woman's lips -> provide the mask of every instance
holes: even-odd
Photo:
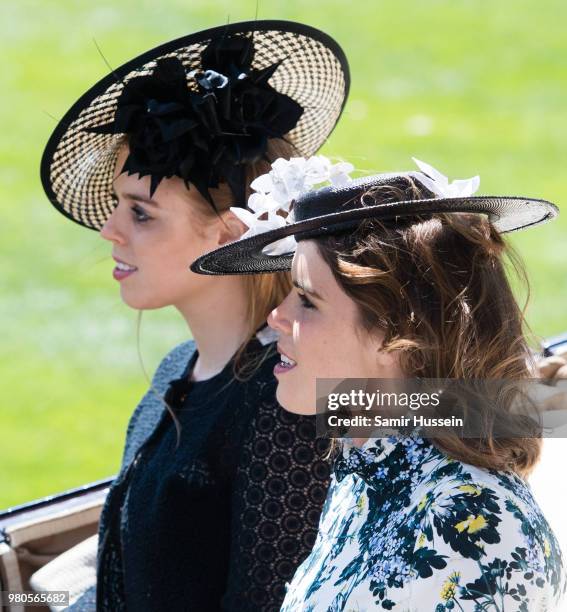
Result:
[[[289,357],[281,350],[279,346],[277,348],[280,354],[281,358],[279,363],[274,366],[274,375],[282,374],[288,372],[296,367],[297,363]]]
[[[280,362],[274,366],[274,370],[273,371],[274,375],[282,374],[287,373],[291,370],[292,370],[297,366],[288,366],[284,365]]]
[[[120,281],[126,278],[138,270],[136,269],[126,270],[116,267],[113,270],[113,278],[119,281]]]
[[[116,280],[120,281],[126,278],[132,274],[137,271],[137,268],[126,263],[122,261],[115,257],[112,258],[117,262],[117,264],[113,271],[113,276]]]

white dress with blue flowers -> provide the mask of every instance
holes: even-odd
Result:
[[[345,445],[335,464],[335,469],[313,550],[294,575],[282,607],[282,612],[313,612],[387,610],[441,612],[447,610],[478,612],[487,610],[532,612],[561,609],[561,601],[567,587],[560,548],[526,483],[514,473],[485,470],[448,458],[426,440],[417,438],[369,439],[362,448]]]

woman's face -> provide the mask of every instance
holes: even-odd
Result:
[[[114,190],[119,202],[99,234],[113,244],[112,255],[117,263],[112,275],[120,284],[121,296],[125,303],[135,309],[154,309],[170,305],[179,306],[198,295],[214,279],[193,273],[189,268],[190,263],[202,254],[229,240],[238,238],[245,228],[229,211],[223,216],[233,234],[226,235],[228,230],[215,218],[207,219],[202,213],[197,215],[197,209],[210,206],[193,186],[188,190],[180,177],[163,178],[150,200],[150,176],[119,174],[127,155],[127,147],[122,147],[115,168]]]
[[[316,410],[316,378],[404,378],[396,356],[380,351],[384,335],[377,332],[373,336],[362,330],[359,322],[357,305],[339,286],[330,269],[321,256],[314,241],[306,240],[298,243],[292,266],[292,276],[294,288],[282,303],[272,311],[268,319],[269,326],[279,332],[278,351],[291,362],[291,366],[281,362],[273,370],[278,380],[277,399],[282,406],[291,412],[302,414],[313,414]]]

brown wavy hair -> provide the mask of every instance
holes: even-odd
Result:
[[[529,295],[529,286],[524,267],[518,255],[483,215],[467,213],[450,213],[398,218],[393,222],[367,219],[353,233],[315,238],[321,256],[330,267],[338,284],[358,306],[361,329],[368,333],[380,330],[385,336],[382,350],[398,352],[401,367],[409,378],[503,379],[520,380],[532,377],[529,348],[526,338],[525,304],[521,310],[514,296],[506,272],[506,263],[510,265]],[[525,477],[537,462],[541,451],[541,438],[498,438],[491,435],[489,427],[482,438],[445,437],[430,440],[442,451],[451,457],[479,467],[514,471]],[[365,194],[363,201],[367,205],[432,197],[430,192],[408,176]],[[483,414],[483,421],[489,423],[493,415]]]

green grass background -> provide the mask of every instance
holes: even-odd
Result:
[[[93,43],[94,37],[111,65],[116,66],[155,45],[204,27],[254,18],[257,2],[249,0],[86,1],[21,0],[0,3],[1,84],[0,205],[0,508],[108,476],[117,470],[127,419],[147,385],[136,353],[136,314],[121,303],[111,272],[110,248],[94,233],[75,225],[56,212],[44,197],[37,174],[41,152],[59,116],[107,70]],[[567,5],[559,0],[499,0],[400,0],[338,1],[260,0],[257,16],[302,21],[327,31],[339,41],[350,59],[353,80],[350,98],[341,122],[323,152],[352,160],[360,169],[383,171],[411,168],[411,155],[430,162],[454,179],[481,174],[481,192],[526,195],[548,198],[567,210],[566,160],[567,120],[565,77]],[[533,287],[528,317],[534,331],[543,336],[567,332],[567,249],[566,245],[567,213],[560,220],[509,238],[524,256]],[[166,351],[189,333],[175,311],[145,312],[141,334],[141,353],[150,373]]]

